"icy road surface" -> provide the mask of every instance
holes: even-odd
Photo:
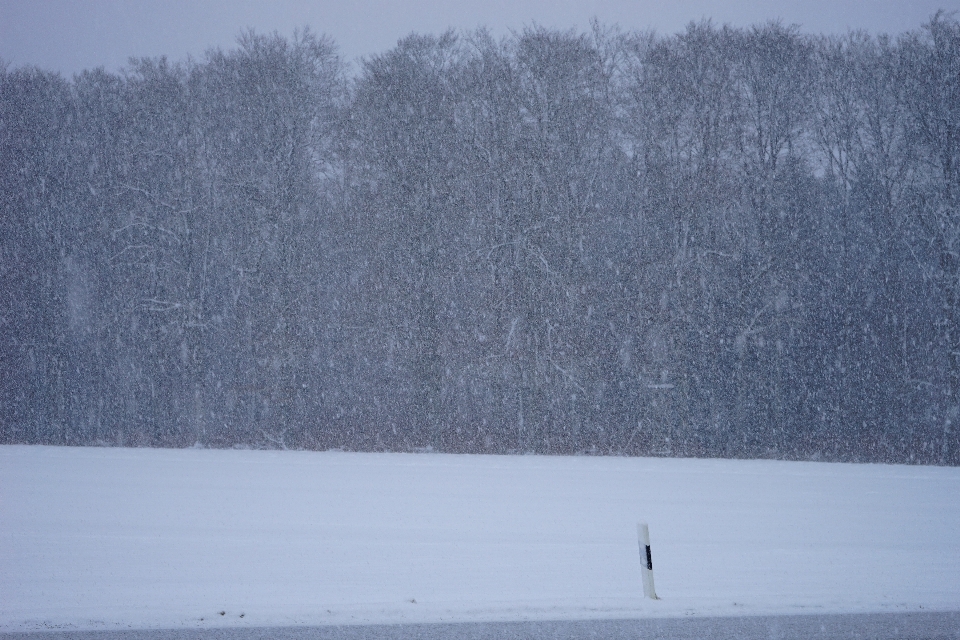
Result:
[[[772,616],[687,617],[616,620],[576,620],[554,621],[433,623],[382,625],[344,625],[284,627],[227,627],[200,629],[40,631],[7,633],[0,632],[0,638],[15,640],[448,640],[623,640],[629,638],[654,640],[960,640],[960,612],[903,612],[893,613]]]
[[[578,457],[478,456],[0,446],[0,632],[64,629],[140,629],[500,621],[655,618],[887,612],[960,611],[960,468],[752,461]],[[643,600],[635,522],[649,521],[658,601]]]

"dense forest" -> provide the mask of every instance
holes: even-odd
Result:
[[[588,33],[530,27],[499,40],[486,31],[409,36],[385,53],[346,65],[331,40],[306,30],[291,37],[245,33],[232,51],[215,50],[198,60],[134,59],[122,73],[88,70],[69,79],[37,68],[0,68],[0,442],[78,445],[248,447],[409,451],[743,457],[960,464],[960,106],[960,21],[944,13],[895,38],[855,32],[842,36],[812,36],[776,21],[743,29],[700,22],[678,34],[626,33],[596,23]]]

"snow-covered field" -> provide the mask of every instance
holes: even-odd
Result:
[[[960,468],[721,460],[478,456],[0,446],[0,631],[70,628],[253,626],[341,623],[506,620],[941,610],[960,610]],[[643,600],[636,527],[640,518],[650,523],[658,601]]]

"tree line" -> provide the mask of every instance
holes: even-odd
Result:
[[[854,32],[826,38],[775,22],[744,29],[694,22],[679,34],[627,33],[595,23],[587,33],[530,27],[499,40],[486,31],[410,36],[349,70],[330,39],[304,30],[290,38],[246,32],[232,51],[212,51],[199,60],[134,59],[121,74],[92,69],[67,79],[42,69],[0,67],[0,442],[80,445],[254,447],[410,451],[747,457],[959,464],[960,445],[960,22],[941,12],[923,26],[895,37]]]

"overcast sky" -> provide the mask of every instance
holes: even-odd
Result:
[[[675,33],[690,21],[708,17],[716,22],[743,26],[778,18],[801,26],[803,32],[845,32],[849,27],[893,34],[918,27],[938,9],[960,10],[960,0],[781,0],[777,2],[758,0],[426,0],[418,3],[384,0],[274,0],[267,2],[248,0],[0,0],[0,58],[11,66],[34,65],[68,74],[99,65],[116,72],[132,56],[167,56],[173,60],[202,56],[209,47],[231,48],[238,33],[247,28],[286,35],[305,25],[333,37],[347,60],[385,51],[410,32],[437,33],[447,28],[470,29],[485,25],[499,35],[535,22],[550,27],[585,29],[593,16],[627,30],[655,29],[663,33]]]

